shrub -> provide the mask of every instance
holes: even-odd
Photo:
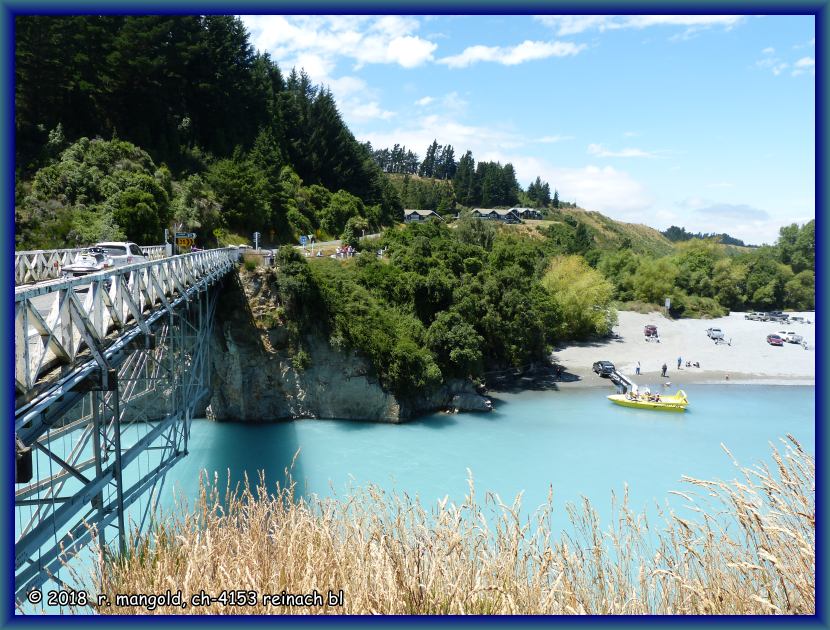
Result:
[[[249,253],[245,253],[243,256],[243,264],[244,268],[248,271],[254,271],[257,267],[262,265],[263,261],[262,256],[258,254]]]
[[[310,355],[303,349],[299,349],[296,353],[291,360],[293,367],[298,371],[303,371],[309,367],[312,362]]]

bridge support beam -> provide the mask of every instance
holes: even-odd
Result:
[[[52,580],[60,585],[59,571],[90,542],[97,542],[103,558],[126,550],[132,530],[148,526],[168,470],[187,454],[190,423],[210,389],[209,350],[221,274],[216,272],[193,284],[177,297],[171,296],[159,309],[142,317],[142,326],[134,325],[107,347],[98,347],[92,357],[23,405],[16,416],[15,429],[19,448],[33,453],[31,479],[17,478],[15,486],[15,593],[17,601],[26,602],[26,593]]]

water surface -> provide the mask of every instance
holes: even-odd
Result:
[[[721,386],[687,386],[691,406],[685,414],[640,410],[611,405],[603,388],[495,395],[496,410],[488,414],[437,414],[401,425],[329,420],[309,420],[261,425],[193,421],[189,457],[172,471],[168,486],[195,498],[199,470],[219,471],[239,481],[245,471],[254,479],[261,469],[272,482],[283,479],[283,471],[300,448],[293,475],[305,492],[326,496],[347,491],[349,484],[372,483],[418,496],[429,505],[445,496],[459,503],[467,492],[468,470],[472,472],[478,492],[495,491],[506,501],[524,491],[523,506],[530,511],[545,501],[551,485],[557,506],[587,495],[605,515],[612,490],[621,492],[627,483],[634,507],[664,500],[669,490],[682,489],[681,475],[710,479],[733,479],[738,473],[720,444],[725,444],[742,466],[770,460],[770,442],[780,446],[780,438],[792,433],[811,454],[815,449],[815,387]]]

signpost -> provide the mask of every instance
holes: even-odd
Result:
[[[177,248],[177,253],[181,253],[181,248],[191,248],[195,243],[196,237],[196,233],[175,232],[175,244]]]
[[[261,235],[257,230],[253,235],[254,237],[254,241],[255,245],[254,246],[256,251],[259,251],[259,239]]]

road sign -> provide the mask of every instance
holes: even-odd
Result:
[[[176,232],[175,235],[176,238],[190,238],[195,240],[196,236],[196,234],[191,232]]]
[[[181,248],[188,247],[192,247],[195,242],[195,238],[187,237],[182,237],[176,236],[176,245]]]
[[[305,245],[307,241],[307,237],[305,235],[301,235],[300,240],[301,245]]]

